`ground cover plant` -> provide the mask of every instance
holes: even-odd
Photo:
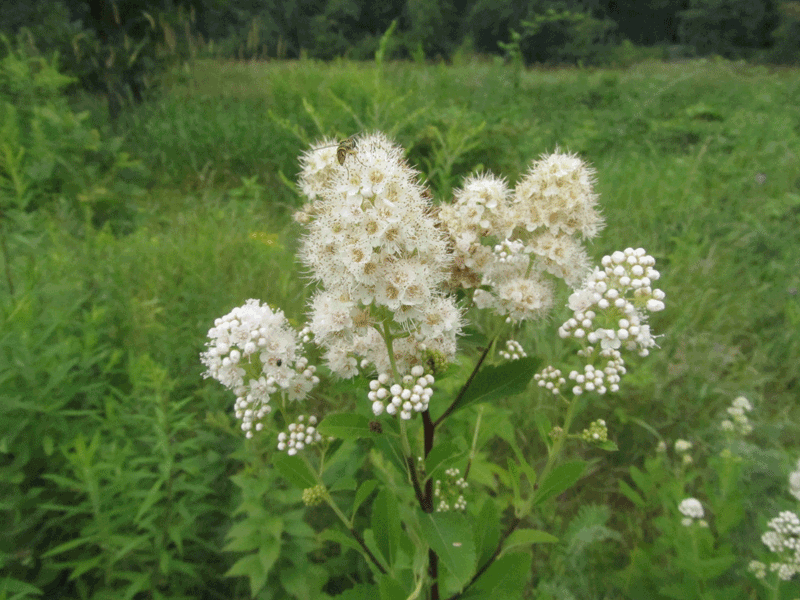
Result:
[[[2,532],[2,594],[9,598],[204,597],[319,598],[372,582],[369,562],[343,539],[322,540],[318,534],[337,519],[331,508],[309,507],[273,464],[274,440],[243,440],[229,396],[213,381],[198,383],[205,368],[196,359],[211,323],[251,297],[281,308],[291,324],[300,326],[312,295],[295,259],[301,227],[289,218],[302,205],[295,184],[301,154],[316,138],[342,139],[357,132],[384,131],[406,150],[406,158],[426,176],[435,203],[449,202],[465,177],[488,169],[517,183],[535,158],[559,148],[576,153],[596,170],[595,190],[606,226],[586,249],[594,264],[624,243],[645,248],[655,259],[669,301],[655,319],[661,349],[632,366],[618,393],[594,398],[572,429],[600,432],[602,418],[615,453],[571,440],[568,458],[589,463],[578,482],[529,517],[524,527],[547,532],[559,542],[518,548],[531,565],[510,598],[796,598],[798,579],[780,580],[790,564],[773,532],[791,541],[791,520],[778,515],[798,509],[792,485],[798,457],[797,328],[800,84],[796,72],[724,62],[648,63],[621,70],[523,70],[482,62],[450,65],[198,62],[189,74],[176,73],[168,95],[126,117],[123,148],[152,174],[121,229],[87,222],[71,189],[36,196],[67,199],[24,212],[13,206],[3,182],[4,268],[2,350],[2,506],[8,527]],[[466,409],[453,417],[463,434],[482,409],[484,455],[504,468],[521,454],[540,475],[547,462],[548,437],[539,435],[542,416],[557,425],[565,412],[534,380],[524,392]],[[565,288],[549,321],[522,327],[515,338],[530,356],[558,366],[574,351],[554,333],[569,316]],[[338,381],[309,411],[357,397],[359,385]],[[354,517],[361,530],[377,517],[383,499],[369,497]],[[376,477],[344,466],[339,479],[360,483]],[[4,156],[17,156],[20,141],[3,133]],[[514,414],[513,437],[492,435]],[[463,371],[473,368],[482,351],[471,346]],[[746,414],[752,430],[722,426]],[[350,442],[359,458],[374,457],[368,445]],[[498,492],[514,496],[513,484],[500,478]],[[466,469],[467,455],[445,468]],[[499,513],[496,522],[509,525],[514,515]],[[332,383],[321,362],[317,375]],[[477,497],[467,510],[484,508]],[[475,330],[491,323],[477,318]]]

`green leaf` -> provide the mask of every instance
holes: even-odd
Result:
[[[421,531],[426,542],[437,554],[440,560],[458,583],[460,588],[467,584],[475,569],[476,554],[472,531],[468,521],[465,515],[453,513],[425,513],[417,508]]]
[[[332,529],[324,529],[319,534],[319,539],[330,541],[337,543],[343,548],[350,548],[355,550],[359,553],[363,555],[365,559],[369,560],[362,546],[354,539],[349,535],[341,531]]]
[[[265,586],[269,571],[262,566],[260,558],[257,554],[251,554],[240,559],[226,572],[225,576],[229,577],[244,576],[249,578],[250,582],[250,586],[251,596],[254,596]]]
[[[371,525],[376,544],[391,569],[397,557],[401,527],[399,515],[397,508],[398,500],[388,489],[384,488],[378,494],[372,506],[372,518]]]
[[[537,476],[535,471],[531,465],[526,460],[515,439],[514,443],[510,444],[519,462],[516,466],[525,474],[532,489],[534,487],[537,480]]]
[[[497,366],[484,366],[474,378],[454,409],[459,410],[477,403],[494,401],[521,393],[526,389],[540,361],[538,358],[528,357],[519,360],[513,361]]]
[[[341,413],[327,416],[318,426],[319,433],[325,436],[332,436],[341,439],[356,439],[368,437],[373,437],[374,433],[370,431],[369,424],[369,419],[365,416],[353,413]]]
[[[462,597],[462,600],[519,600],[531,574],[532,555],[524,553],[512,553],[501,557],[490,566],[467,591]]]
[[[274,457],[273,465],[280,474],[290,482],[296,486],[302,489],[313,487],[317,484],[317,480],[314,474],[305,462],[299,457],[282,453]]]
[[[501,533],[498,524],[500,523],[499,514],[495,500],[491,497],[487,497],[482,507],[478,518],[475,522],[474,531],[474,537],[478,559],[476,564],[478,568],[482,567],[489,559],[497,548],[500,538]]]
[[[378,482],[375,480],[367,480],[359,487],[355,495],[352,510],[353,517],[362,504],[363,504],[376,488]]]
[[[571,461],[558,466],[543,480],[533,499],[533,505],[538,505],[550,498],[561,493],[573,485],[581,476],[586,466],[583,461]]]
[[[425,461],[425,469],[427,478],[432,478],[439,469],[444,467],[450,460],[456,456],[463,454],[455,443],[447,441],[443,443],[437,444],[430,452]]]
[[[322,598],[335,598],[335,600],[374,600],[379,597],[379,590],[377,586],[368,584],[356,584],[355,587],[349,589],[340,594],[337,594],[335,597],[326,595]]]
[[[380,594],[380,600],[407,600],[408,595],[399,582],[395,580],[388,575],[381,575],[376,578],[379,584]]]
[[[522,502],[521,500],[520,483],[520,473],[516,463],[513,459],[509,458],[507,460],[508,466],[508,470],[510,477],[510,482],[512,486],[514,497],[514,507],[520,507]]]
[[[394,439],[390,440],[387,436],[379,436],[374,442],[375,448],[380,451],[384,458],[393,464],[400,474],[405,477],[408,471],[408,468],[404,461],[401,447],[399,441]]]
[[[620,479],[619,484],[620,492],[634,504],[638,507],[643,508],[646,503],[642,496],[625,482]]]
[[[534,415],[536,426],[542,440],[549,449],[552,445],[552,440],[549,434],[552,429],[552,425],[548,417],[541,411],[537,411]]]
[[[503,545],[503,554],[515,547],[527,547],[533,544],[548,543],[554,543],[558,542],[558,538],[550,534],[543,531],[531,529],[518,529],[513,532],[506,540]]]
[[[600,444],[597,444],[597,447],[603,450],[613,452],[618,451],[618,447],[615,442],[611,441],[612,440],[608,440]]]

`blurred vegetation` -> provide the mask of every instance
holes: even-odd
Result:
[[[632,368],[620,394],[594,400],[578,429],[604,417],[620,450],[610,455],[575,446],[574,452],[597,461],[576,492],[559,499],[558,510],[531,524],[563,538],[557,546],[537,548],[526,598],[693,598],[686,574],[686,542],[676,524],[674,500],[683,492],[742,509],[729,518],[715,565],[723,570],[705,584],[708,598],[758,598],[757,588],[746,573],[769,510],[788,509],[781,492],[800,451],[798,403],[800,248],[800,82],[795,69],[757,66],[715,58],[670,65],[653,59],[622,68],[527,69],[524,45],[550,26],[565,34],[584,27],[600,45],[613,30],[566,7],[528,17],[517,37],[518,64],[453,50],[453,65],[389,62],[405,30],[400,20],[397,37],[374,36],[377,64],[314,60],[250,63],[200,59],[162,71],[162,93],[117,115],[114,127],[96,95],[75,92],[75,65],[46,51],[37,38],[7,38],[0,66],[0,196],[3,274],[0,290],[0,479],[0,598],[246,598],[257,588],[260,598],[319,598],[370,578],[363,560],[315,537],[332,515],[302,508],[298,496],[268,466],[272,440],[245,443],[230,414],[233,398],[202,378],[198,355],[212,321],[252,296],[280,307],[300,324],[309,290],[293,257],[299,230],[289,217],[300,201],[293,187],[298,155],[316,138],[380,129],[392,134],[427,179],[437,202],[448,202],[463,176],[486,169],[515,181],[538,155],[558,147],[579,153],[597,169],[597,188],[608,226],[590,250],[595,259],[623,245],[641,245],[657,258],[668,309],[652,322],[662,349]],[[529,394],[487,408],[486,418],[514,416],[515,434],[532,462],[544,457],[533,414],[543,413],[556,423],[560,407],[534,387]],[[719,416],[739,393],[755,403],[754,433],[736,450],[746,461],[734,470],[720,464]],[[554,333],[566,310],[546,323],[526,326],[516,339],[547,362],[560,363],[570,352]],[[692,477],[655,455],[655,444],[680,438],[695,440],[697,451]],[[351,402],[357,386],[345,381],[329,394]],[[509,448],[498,438],[491,444],[493,460],[504,461]],[[782,18],[786,40],[797,33],[790,8]]]

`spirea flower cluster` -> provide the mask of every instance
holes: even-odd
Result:
[[[790,580],[795,574],[800,573],[800,518],[794,513],[790,511],[783,511],[775,518],[769,521],[767,525],[770,530],[762,534],[762,542],[768,547],[770,551],[778,555],[777,560],[770,563],[769,570],[773,572],[777,571],[779,578],[783,580]]]
[[[656,343],[647,323],[649,313],[664,310],[664,293],[650,285],[661,276],[654,268],[655,260],[642,249],[628,249],[602,257],[602,269],[597,268],[587,276],[581,287],[570,296],[568,306],[574,313],[559,329],[559,337],[576,339],[587,345],[577,353],[586,360],[583,369],[569,372],[569,379],[575,382],[572,388],[573,395],[593,390],[601,394],[618,391],[621,378],[626,372],[622,350],[636,351],[640,356],[647,356]],[[546,369],[537,376],[538,383],[559,394],[559,387],[553,380],[548,383],[553,373]]]
[[[280,392],[293,401],[302,400],[319,381],[314,368],[302,354],[304,350],[297,333],[289,324],[281,310],[273,311],[269,306],[251,298],[242,306],[234,308],[229,314],[215,320],[214,327],[209,330],[208,350],[201,354],[201,361],[207,368],[204,376],[216,379],[236,394],[235,413],[247,438],[251,438],[254,430],[259,432],[263,427],[263,420],[271,411],[269,404],[271,395]]]
[[[518,360],[528,356],[521,344],[515,340],[510,339],[506,341],[506,347],[498,352],[500,356],[506,360]]]
[[[641,356],[647,356],[649,349],[656,345],[647,322],[647,313],[664,310],[664,294],[661,290],[652,288],[650,284],[661,276],[654,268],[655,259],[647,254],[644,249],[627,248],[624,252],[618,251],[609,256],[604,256],[601,262],[603,269],[596,269],[584,282],[582,287],[570,296],[568,305],[574,315],[559,328],[559,335],[563,338],[572,337],[586,340],[591,344],[599,343],[602,350],[623,348],[637,352]]]
[[[456,349],[456,337],[461,328],[461,313],[453,297],[444,294],[443,287],[452,263],[446,236],[437,225],[430,200],[430,194],[419,182],[419,174],[405,163],[402,150],[378,132],[357,138],[355,152],[340,165],[327,139],[318,143],[301,158],[300,188],[311,202],[296,217],[308,227],[299,256],[321,288],[312,299],[308,324],[317,344],[325,349],[325,358],[332,371],[344,377],[355,376],[361,363],[370,364],[380,373],[391,369],[386,340],[391,336],[397,369],[405,373],[421,361],[425,353],[434,352],[453,360]]]
[[[424,375],[423,367],[416,365],[411,369],[411,373],[403,376],[400,383],[392,384],[389,373],[382,373],[374,380],[370,381],[368,398],[372,404],[373,413],[377,416],[381,415],[384,411],[391,415],[398,415],[405,420],[410,420],[414,412],[422,412],[427,410],[433,392],[432,385],[435,380],[432,374]]]
[[[551,277],[562,279],[570,286],[577,286],[587,273],[589,262],[581,241],[594,238],[602,228],[603,220],[595,208],[597,197],[593,190],[594,172],[575,156],[557,151],[534,162],[530,170],[512,192],[504,180],[489,174],[470,177],[456,194],[452,205],[441,207],[439,218],[449,236],[454,258],[450,286],[474,289],[473,299],[477,307],[495,310],[512,322],[543,318],[553,306],[554,287]]]
[[[435,480],[434,495],[439,501],[436,508],[436,512],[446,512],[452,510],[464,512],[468,504],[462,492],[470,485],[460,475],[460,470],[456,468],[450,468],[445,471],[446,479],[444,483],[440,480]]]
[[[560,394],[560,388],[566,383],[566,379],[562,375],[561,371],[552,366],[548,365],[541,373],[534,374],[534,379],[540,387],[544,387],[556,394]]]
[[[743,436],[752,432],[753,427],[746,413],[753,411],[752,405],[748,399],[743,396],[739,396],[734,400],[732,405],[726,410],[731,419],[724,419],[720,424],[723,431]]]
[[[289,433],[283,432],[279,432],[278,439],[277,449],[281,451],[285,451],[290,455],[294,455],[305,447],[314,443],[322,441],[322,437],[316,429],[317,419],[314,415],[308,417],[308,425],[302,422],[306,419],[304,415],[299,415],[294,423],[289,424],[287,428]]]
[[[704,510],[700,501],[695,498],[685,498],[679,505],[679,510],[684,516],[681,523],[685,526],[691,526],[697,519],[699,526],[707,526],[707,523],[703,520],[704,514]]]

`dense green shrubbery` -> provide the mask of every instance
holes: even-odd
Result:
[[[133,225],[133,198],[142,191],[145,173],[143,166],[122,149],[122,138],[106,136],[90,125],[88,112],[74,113],[62,92],[75,80],[60,72],[57,54],[49,59],[36,54],[22,46],[15,48],[3,37],[7,52],[0,61],[0,112],[3,116],[0,131],[0,206],[5,213],[12,209],[28,211],[61,203],[69,210],[85,214],[95,226],[109,221],[118,232],[129,231]]]

